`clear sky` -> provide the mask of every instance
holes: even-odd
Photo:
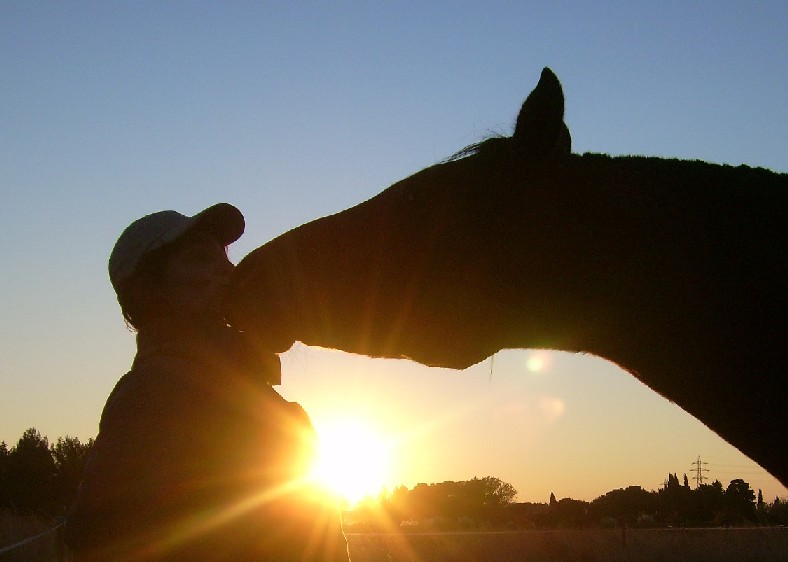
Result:
[[[788,171],[788,11],[787,2],[431,2],[231,3],[167,2],[0,2],[0,439],[11,445],[32,425],[52,440],[67,433],[84,440],[95,435],[105,398],[134,357],[134,337],[124,326],[106,272],[107,256],[124,226],[145,213],[172,208],[190,215],[220,200],[238,205],[247,217],[247,234],[229,249],[233,260],[291,228],[365,200],[391,184],[492,133],[510,133],[521,102],[535,84],[543,66],[550,66],[562,80],[574,151],[680,157]],[[505,352],[464,372],[429,369],[403,361],[373,360],[298,346],[283,356],[283,395],[304,404],[318,426],[342,416],[358,419],[395,441],[387,486],[496,476],[516,486],[521,501],[547,501],[549,495],[589,500],[614,488],[636,484],[655,490],[671,472],[691,474],[691,463],[701,454],[713,479],[744,478],[769,501],[787,490],[700,423],[611,364],[594,357],[529,351]],[[752,387],[743,373],[742,400]]]

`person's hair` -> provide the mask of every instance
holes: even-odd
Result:
[[[161,294],[160,287],[164,274],[165,266],[176,245],[170,244],[145,255],[140,261],[133,274],[120,285],[117,290],[117,299],[126,322],[129,327],[138,331],[164,313],[167,305]]]

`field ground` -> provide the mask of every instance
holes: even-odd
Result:
[[[677,529],[575,530],[469,533],[381,534],[348,534],[352,562],[467,562],[594,561],[670,561],[685,560],[717,562],[768,561],[784,562],[788,560],[788,528],[744,528],[730,529],[717,528],[713,529]]]
[[[617,529],[532,531],[432,533],[372,534],[349,533],[348,540],[352,562],[502,562],[627,561],[669,562],[690,559],[694,562],[785,562],[788,558],[788,527],[756,528],[671,529]],[[55,534],[51,533],[13,551],[0,554],[0,562],[57,562]],[[8,520],[0,521],[0,548],[23,538],[19,533],[31,531],[34,535],[48,528],[44,521],[27,521],[27,529],[18,528],[9,536]]]

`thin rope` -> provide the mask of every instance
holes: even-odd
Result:
[[[37,535],[29,537],[18,542],[4,547],[0,548],[0,555],[25,545],[38,539],[54,531],[63,526],[66,522],[62,522],[54,527],[43,532]]]

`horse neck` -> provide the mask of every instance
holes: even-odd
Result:
[[[537,282],[544,291],[527,305],[540,313],[539,324],[548,326],[557,345],[609,357],[634,370],[658,348],[672,347],[678,355],[683,341],[695,346],[713,348],[729,327],[721,318],[727,315],[736,318],[748,313],[740,309],[741,278],[768,266],[769,255],[752,258],[752,249],[735,247],[754,245],[753,241],[763,234],[752,230],[751,196],[732,185],[738,183],[736,169],[701,163],[632,158],[614,159],[597,156],[575,157],[560,178],[551,205],[564,215],[553,220],[563,226],[543,238],[546,251],[552,252],[554,264],[543,273],[551,278]],[[676,360],[661,352],[648,362]],[[687,349],[682,361],[698,354]]]

